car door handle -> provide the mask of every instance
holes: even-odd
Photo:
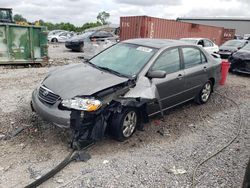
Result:
[[[207,66],[204,66],[203,69],[206,73],[207,70]]]
[[[177,79],[181,80],[183,77],[183,75],[182,74],[178,74]]]

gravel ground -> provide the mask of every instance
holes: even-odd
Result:
[[[197,105],[191,102],[167,112],[164,121],[160,121],[158,116],[153,118],[145,126],[145,130],[136,132],[131,139],[123,143],[107,138],[99,142],[87,152],[92,156],[88,162],[73,162],[54,177],[39,187],[191,187],[193,169],[201,161],[212,153],[216,151],[229,141],[238,132],[239,114],[235,105],[226,99],[214,93],[208,103],[204,105]],[[71,53],[61,45],[51,45],[49,49],[52,60],[50,67],[36,68],[7,69],[0,66],[0,137],[19,127],[28,127],[22,132],[10,140],[0,140],[0,187],[23,187],[51,169],[60,162],[70,152],[68,131],[56,127],[44,121],[31,112],[29,104],[32,90],[38,85],[48,71],[59,65],[80,62],[78,56],[85,53]],[[243,116],[243,127],[238,138],[227,148],[199,168],[197,172],[196,187],[240,187],[243,180],[246,164],[250,156],[250,131],[249,127],[250,117],[250,77],[230,74],[225,86],[219,87],[216,91],[234,99],[239,105]]]

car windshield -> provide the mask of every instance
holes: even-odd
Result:
[[[193,39],[179,39],[182,41],[187,42],[193,44],[197,44],[197,40]]]
[[[102,52],[88,61],[96,66],[101,67],[112,70],[121,74],[127,76],[131,77],[138,74],[143,67],[145,66],[152,56],[156,53],[157,49],[133,44],[123,43],[119,43],[115,45]]]
[[[224,46],[228,46],[239,47],[243,46],[244,42],[243,41],[235,40],[230,40],[226,42],[222,45]]]
[[[242,48],[242,49],[250,51],[250,44],[247,44],[247,45]]]

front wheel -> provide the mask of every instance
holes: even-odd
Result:
[[[138,114],[136,109],[132,108],[126,108],[121,111],[123,112],[118,113],[114,113],[111,118],[110,131],[111,135],[117,140],[119,141],[123,141],[127,139],[132,136],[135,131],[137,126],[139,122],[139,119]]]
[[[198,96],[197,97],[196,101],[198,104],[202,104],[206,103],[209,99],[212,92],[213,86],[211,82],[212,81],[209,81],[205,83],[202,88]]]

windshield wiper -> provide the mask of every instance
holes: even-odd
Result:
[[[92,66],[100,70],[103,70],[111,73],[121,77],[126,77],[127,78],[130,76],[121,73],[109,68],[96,65],[91,62],[92,61],[86,60],[85,63],[87,63]]]
[[[98,66],[100,69],[107,71],[118,76],[123,77],[128,77],[126,78],[130,77],[126,75],[112,69],[106,67]]]
[[[98,66],[94,64],[89,60],[87,60],[83,62],[86,63],[100,70],[99,66]]]

